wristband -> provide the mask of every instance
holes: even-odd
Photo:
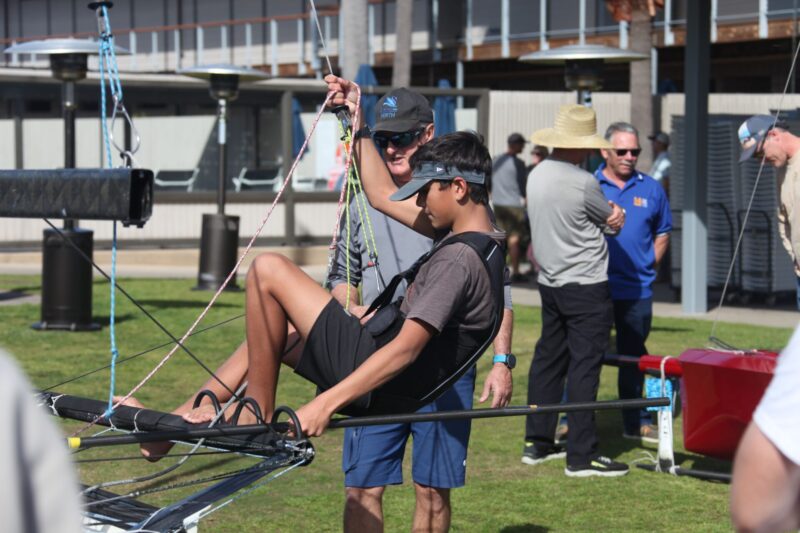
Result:
[[[364,125],[364,126],[355,132],[353,136],[354,140],[358,140],[365,137],[372,138],[372,133],[370,128],[368,125]]]
[[[507,366],[509,370],[513,369],[516,365],[516,357],[511,353],[507,354],[498,354],[494,355],[493,360],[493,364],[501,363]]]

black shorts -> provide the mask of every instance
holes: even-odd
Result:
[[[348,313],[333,297],[322,311],[310,330],[302,355],[295,370],[297,374],[317,385],[321,391],[331,388],[349,375],[378,349],[373,337],[360,323],[358,318]],[[369,394],[355,401],[351,405],[364,407],[369,404]]]

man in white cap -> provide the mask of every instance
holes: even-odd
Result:
[[[542,331],[529,372],[528,404],[551,404],[560,402],[566,378],[568,402],[596,401],[602,358],[608,344],[613,314],[608,282],[608,252],[604,232],[617,233],[625,222],[624,210],[606,199],[596,178],[579,166],[594,149],[611,149],[613,145],[596,133],[596,117],[593,110],[579,105],[566,105],[559,108],[554,127],[535,132],[531,138],[534,143],[554,147],[553,153],[530,173],[527,185],[528,211],[531,227],[532,244],[540,267],[538,281],[542,304]],[[593,411],[568,413],[570,436],[567,443],[565,475],[573,477],[604,476],[610,477],[625,475],[629,470],[627,465],[600,455]],[[553,443],[558,414],[527,416],[523,463],[533,465],[566,455]]]
[[[788,132],[788,124],[775,117],[767,115],[755,115],[743,122],[738,131],[738,135],[742,150],[740,163],[752,158],[762,159],[777,169],[779,200],[777,217],[779,230],[784,247],[792,260],[797,278],[797,305],[800,310],[800,203],[796,197],[800,179],[800,138]]]

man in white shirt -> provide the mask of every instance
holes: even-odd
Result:
[[[753,418],[742,439],[735,458],[731,491],[731,517],[737,531],[787,531],[800,529],[800,386],[800,328],[798,328],[779,358],[774,377],[754,414]]]
[[[649,173],[651,177],[661,184],[665,191],[669,192],[669,181],[671,162],[669,151],[670,139],[666,133],[660,131],[648,137],[652,145],[653,154],[655,158]]]

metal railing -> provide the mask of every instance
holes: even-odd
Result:
[[[282,65],[293,65],[292,74],[303,75],[320,71],[318,34],[311,26],[313,22],[309,13],[295,14],[122,29],[117,29],[118,43],[131,51],[130,56],[120,58],[120,68],[130,71],[170,71],[192,65],[219,61],[268,68],[273,75],[278,74]],[[509,57],[511,41],[538,40],[542,49],[549,48],[549,39],[571,39],[577,37],[581,42],[588,36],[612,34],[618,32],[620,45],[624,47],[627,42],[627,24],[595,26],[588,25],[586,19],[587,0],[580,0],[575,28],[547,28],[548,10],[553,2],[540,2],[538,28],[516,33],[510,33],[510,19],[513,15],[507,0],[495,4],[500,17],[498,34],[482,36],[481,44],[501,44],[500,57]],[[716,41],[718,24],[758,22],[760,38],[767,38],[769,21],[797,18],[794,9],[769,10],[767,0],[759,0],[759,11],[746,13],[718,15],[719,0],[712,0],[712,42]],[[319,12],[322,30],[331,54],[338,57],[342,54],[341,21],[338,7],[324,7]],[[376,53],[394,51],[378,31],[378,8],[385,4],[383,0],[368,0],[368,58],[374,65]],[[664,33],[664,45],[674,44],[673,30],[685,27],[685,20],[671,18],[673,0],[665,0],[664,21],[655,21],[654,28]],[[477,46],[473,32],[472,0],[466,0],[466,25],[457,45],[465,47],[467,60],[472,59],[472,49]],[[0,39],[0,43],[5,47],[25,41],[47,38],[92,38],[96,36],[92,31],[68,34],[39,35]],[[434,54],[438,52],[434,18],[438,12],[438,0],[431,0],[432,6],[428,15],[426,42]],[[41,57],[14,55],[5,58],[6,67],[47,66]]]

